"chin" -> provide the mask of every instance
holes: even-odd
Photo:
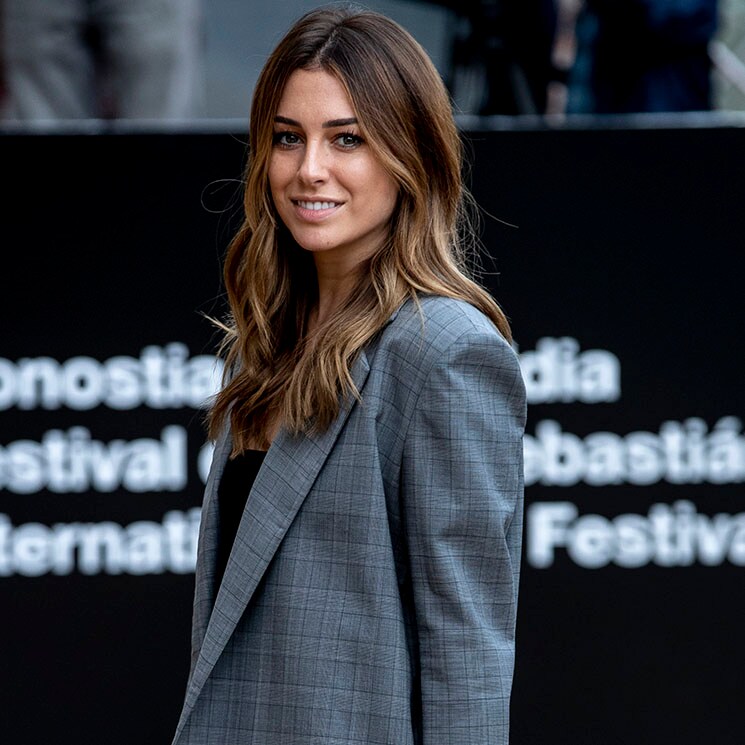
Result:
[[[301,233],[297,234],[293,233],[293,237],[298,246],[304,250],[313,253],[320,252],[334,248],[335,246],[327,241],[317,238],[309,237]]]

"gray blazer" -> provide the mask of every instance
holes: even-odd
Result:
[[[525,390],[515,353],[483,315],[464,302],[432,296],[421,299],[421,315],[412,301],[406,302],[354,363],[353,376],[363,400],[346,405],[327,431],[317,436],[277,435],[252,487],[220,588],[214,587],[217,526],[216,491],[231,446],[227,435],[217,443],[203,508],[194,603],[192,669],[173,745],[498,745],[507,742],[522,526],[522,439],[526,411]]]

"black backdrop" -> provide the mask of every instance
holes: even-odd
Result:
[[[474,194],[484,209],[485,279],[511,318],[531,397],[526,453],[527,511],[512,727],[513,744],[742,743],[745,663],[743,567],[745,563],[743,372],[742,244],[745,233],[745,129],[566,129],[469,133]],[[222,312],[219,261],[237,220],[244,149],[240,135],[131,133],[98,135],[5,135],[0,140],[5,181],[0,362],[0,731],[6,743],[168,743],[175,726],[187,673],[194,527],[201,494],[204,438],[198,402],[217,337],[203,315]]]

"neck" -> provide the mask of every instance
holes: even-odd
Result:
[[[348,298],[356,283],[359,273],[359,265],[350,265],[346,262],[333,260],[317,255],[315,260],[318,284],[318,302],[310,320],[310,329],[312,330],[323,324]]]

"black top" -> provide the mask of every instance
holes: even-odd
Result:
[[[218,488],[219,527],[215,582],[215,589],[219,588],[245,506],[248,495],[265,456],[265,451],[255,450],[247,450],[235,458],[227,461]]]

